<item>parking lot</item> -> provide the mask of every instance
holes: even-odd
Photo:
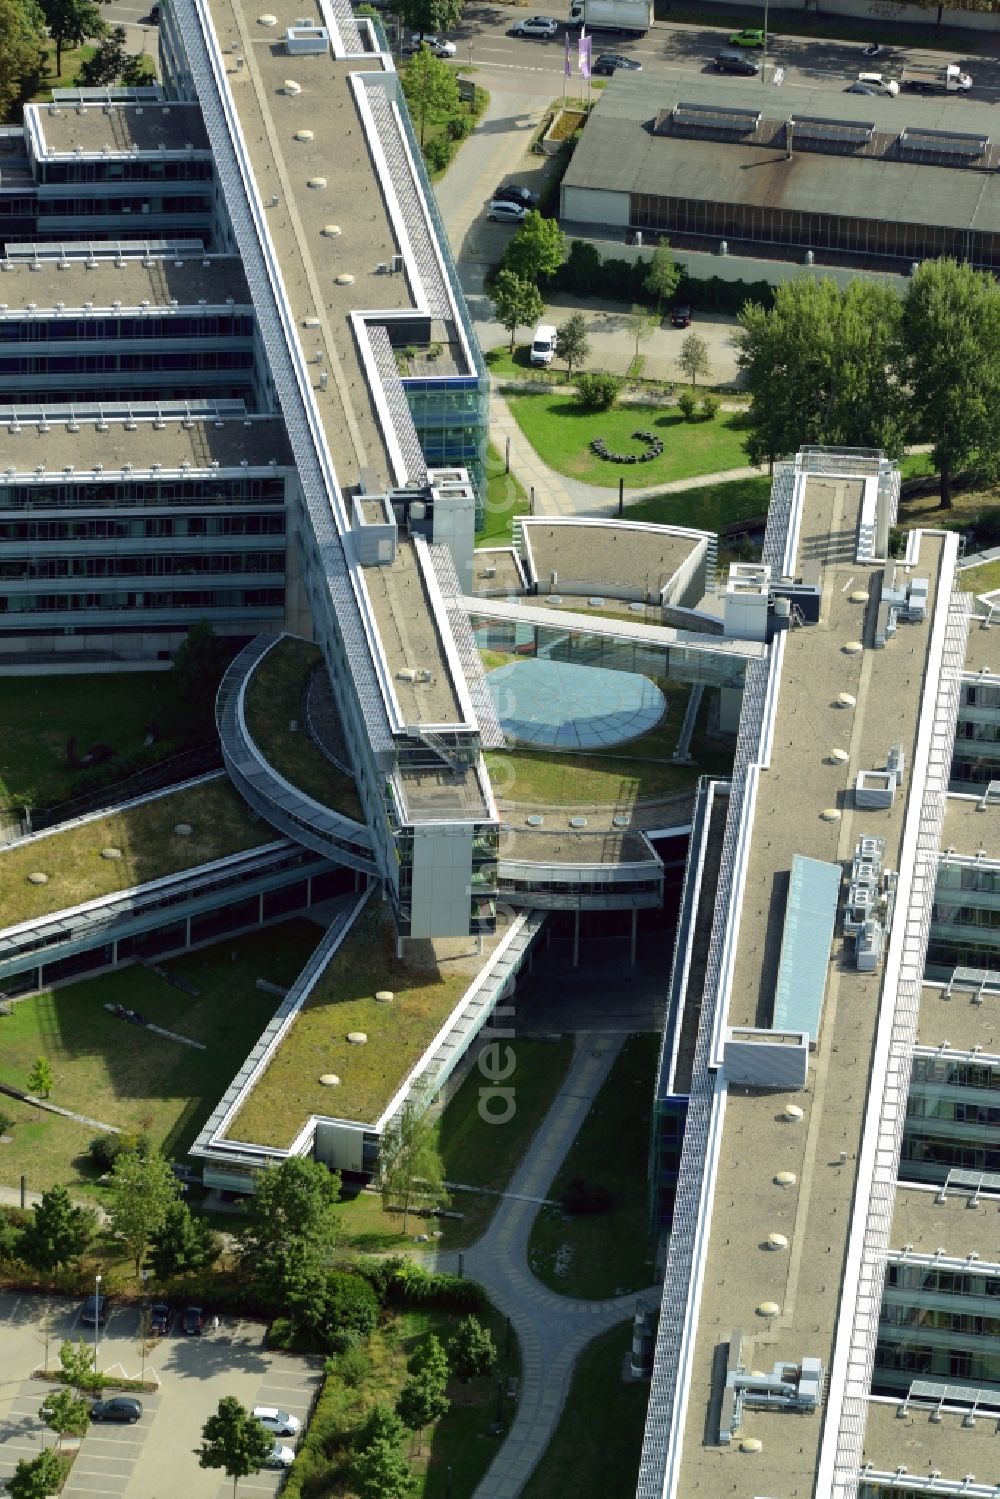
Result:
[[[232,1485],[221,1471],[200,1469],[195,1452],[204,1422],[224,1395],[234,1395],[246,1406],[275,1405],[305,1421],[321,1378],[321,1362],[265,1351],[263,1323],[224,1320],[216,1333],[209,1329],[202,1337],[182,1337],[177,1324],[146,1352],[145,1378],[160,1381],[158,1393],[142,1392],[143,1415],[136,1425],[93,1424],[87,1431],[63,1494],[66,1499],[177,1499],[231,1499]],[[55,1437],[43,1427],[37,1412],[51,1385],[30,1376],[44,1359],[46,1308],[49,1322],[49,1367],[58,1364],[58,1350],[64,1339],[94,1341],[94,1328],[80,1325],[81,1302],[4,1294],[0,1295],[0,1482],[11,1476],[19,1459],[30,1458]],[[137,1379],[142,1371],[138,1307],[112,1306],[97,1346],[100,1371]],[[280,1486],[281,1472],[267,1470],[240,1482],[240,1495],[274,1495]],[[296,1438],[282,1437],[281,1444],[294,1447]]]

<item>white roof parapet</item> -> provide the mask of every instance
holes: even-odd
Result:
[[[835,1499],[855,1499],[862,1458],[866,1413],[877,1339],[885,1258],[890,1243],[900,1149],[902,1140],[949,777],[968,622],[968,595],[952,594],[958,537],[948,532],[942,546],[940,594],[951,599],[947,611],[935,611],[925,679],[937,688],[924,696],[921,707],[897,890],[897,918],[891,931],[869,1092],[858,1164],[857,1179],[816,1490]]]
[[[431,564],[436,577],[458,660],[479,729],[481,746],[485,749],[503,749],[506,742],[496,711],[496,707],[482,667],[482,663],[465,607],[460,585],[450,551],[446,545],[432,545],[428,549]]]

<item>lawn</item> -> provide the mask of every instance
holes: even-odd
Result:
[[[315,744],[306,727],[304,693],[313,669],[323,661],[319,645],[290,636],[284,638],[267,653],[252,675],[244,700],[247,729],[268,763],[283,777],[313,799],[361,823],[363,814],[353,779],[336,768]],[[299,727],[293,732],[289,726],[295,720]]]
[[[609,1211],[567,1216],[558,1205],[543,1207],[535,1217],[527,1252],[532,1270],[549,1288],[571,1297],[604,1298],[639,1290],[653,1284],[654,1246],[648,1230],[647,1188],[645,1171],[634,1166],[645,1161],[649,1146],[650,1112],[660,1037],[654,1033],[631,1036],[626,1042],[554,1180],[549,1195],[558,1201],[571,1181],[581,1178],[590,1189],[607,1191],[610,1204]],[[632,1163],[629,1170],[623,1170],[623,1162]]]
[[[617,488],[620,476],[624,478],[626,488],[643,487],[719,471],[750,467],[742,445],[746,428],[743,413],[722,411],[709,420],[699,416],[688,423],[675,405],[663,408],[620,407],[604,413],[585,408],[566,393],[549,393],[510,395],[508,403],[523,432],[545,462],[564,475],[600,486]],[[638,429],[651,430],[664,441],[664,453],[648,462],[625,466],[602,460],[590,451],[589,442],[601,436],[613,452],[641,453],[645,446],[630,435]]]
[[[323,1114],[374,1123],[483,964],[474,939],[407,940],[403,959],[397,958],[395,928],[387,909],[375,894],[320,977],[261,1078],[228,1129],[230,1139],[286,1147],[311,1114]],[[339,1088],[320,1084],[319,1075],[333,1072],[342,1079]],[[367,1044],[349,1044],[347,1034],[361,1031],[368,1036]],[[382,989],[394,993],[392,1004],[378,1003],[373,996]]]
[[[608,1495],[633,1494],[637,1480],[649,1389],[648,1382],[622,1379],[623,1365],[631,1346],[632,1324],[628,1321],[590,1342],[579,1358],[565,1409],[544,1456],[521,1491],[521,1499],[548,1499],[554,1495],[573,1495],[575,1499],[607,1499]]]
[[[29,102],[49,102],[53,89],[73,86],[79,69],[96,52],[96,46],[89,42],[77,47],[65,46],[62,51],[61,72],[56,74],[56,48],[51,42],[45,49],[46,60],[42,72],[38,88]],[[155,57],[148,52],[145,55],[145,69],[148,83],[155,82]],[[148,41],[151,50],[154,54],[158,45],[156,28],[150,26]]]
[[[703,741],[694,751],[700,757],[694,766],[669,763],[683,722],[690,686],[661,680],[656,684],[667,694],[668,710],[658,727],[642,737],[615,748],[584,755],[517,749],[487,753],[486,762],[500,800],[521,805],[565,805],[626,806],[639,801],[666,796],[692,788],[701,774],[716,772],[724,773],[732,767],[732,747],[725,741]]]
[[[371,1337],[365,1348],[369,1364],[354,1387],[347,1385],[334,1374],[326,1380],[307,1432],[299,1445],[296,1461],[282,1490],[285,1499],[307,1499],[308,1495],[336,1499],[355,1494],[348,1479],[352,1437],[376,1402],[391,1405],[407,1377],[406,1361],[430,1333],[446,1344],[457,1326],[458,1314],[440,1310],[408,1310],[389,1316]],[[449,1499],[472,1495],[497,1451],[501,1439],[489,1430],[497,1415],[497,1382],[520,1374],[520,1353],[514,1333],[508,1334],[506,1317],[489,1305],[475,1315],[492,1332],[499,1356],[495,1373],[463,1383],[452,1379],[447,1391],[452,1403],[448,1413],[425,1433],[418,1452],[413,1440],[404,1447],[416,1478],[413,1494],[424,1499]],[[502,1398],[502,1413],[505,1427],[513,1417],[516,1402]]]
[[[75,776],[66,754],[67,743],[73,738],[79,755],[100,742],[110,745],[119,759],[142,748],[147,724],[163,721],[170,711],[173,686],[169,672],[144,672],[118,675],[93,675],[0,679],[0,806],[48,806],[75,795]]]
[[[1000,588],[1000,561],[994,561],[960,571],[956,578],[956,586],[962,591],[982,594]]]
[[[15,1002],[9,1015],[0,1017],[0,1081],[23,1089],[35,1058],[46,1055],[54,1071],[53,1103],[124,1129],[145,1131],[169,1156],[182,1156],[279,1004],[276,996],[256,989],[257,977],[290,987],[322,933],[314,922],[296,920],[172,959],[160,965],[200,990],[197,996],[186,993],[145,968],[133,966]],[[0,1147],[0,1182],[15,1186],[22,1171],[34,1191],[59,1182],[77,1189],[94,1180],[82,1155],[95,1130],[4,1097],[3,1110],[15,1116],[11,1144]],[[125,1023],[104,1008],[112,1002],[136,1009],[152,1022],[205,1045],[201,1051]]]
[[[0,909],[5,927],[40,917],[238,852],[275,841],[275,832],[252,816],[223,773],[186,790],[170,792],[124,810],[113,811],[95,819],[0,851]],[[33,871],[46,874],[47,884],[29,883],[28,877]],[[119,849],[120,857],[103,858],[102,849]],[[193,829],[187,836],[176,833],[177,825]]]
[[[476,536],[476,547],[497,546],[510,542],[514,516],[529,514],[529,501],[523,486],[512,473],[506,473],[504,459],[491,443],[488,448],[486,469],[487,483],[484,507],[484,527]]]
[[[721,534],[728,527],[766,516],[770,498],[771,482],[769,477],[761,475],[706,485],[695,485],[680,492],[640,498],[628,504],[625,518],[630,521],[642,521],[697,528]]]

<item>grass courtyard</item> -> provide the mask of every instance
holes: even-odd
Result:
[[[965,569],[958,573],[956,580],[957,587],[964,591],[971,592],[978,595],[1000,588],[1000,561],[994,561],[971,568]]]
[[[0,1082],[24,1089],[31,1066],[40,1054],[48,1059],[56,1076],[50,1099],[59,1106],[129,1131],[144,1131],[167,1155],[182,1156],[279,1004],[276,996],[256,989],[257,977],[287,987],[292,983],[322,934],[314,922],[295,920],[163,962],[162,966],[201,991],[195,997],[144,968],[133,966],[15,1002],[9,1015],[0,1016]],[[15,1118],[10,1143],[0,1146],[0,1183],[14,1186],[25,1172],[30,1190],[41,1190],[58,1182],[76,1189],[94,1184],[84,1151],[95,1130],[5,1097],[2,1110]],[[116,1003],[137,1010],[155,1024],[202,1044],[199,1050],[128,1024],[108,1012],[104,1005]]]
[[[230,1139],[287,1147],[312,1113],[375,1122],[485,961],[475,953],[475,938],[407,942],[403,959],[396,958],[395,930],[391,917],[375,893],[315,985],[262,1076],[228,1129]],[[339,1075],[342,1085],[333,1088],[320,1084],[320,1074]],[[389,990],[395,996],[389,1005],[374,1000],[376,991]],[[350,1044],[347,1035],[361,1031],[369,1038],[365,1044]]]
[[[244,702],[247,730],[270,765],[288,781],[318,802],[360,822],[364,818],[353,779],[336,768],[312,740],[305,723],[304,693],[310,676],[323,657],[318,645],[288,635],[271,648],[255,670],[246,691]],[[294,720],[299,726],[293,732],[289,726]]]
[[[79,772],[73,771],[66,754],[67,743],[74,738],[80,755],[97,743],[106,743],[114,749],[116,758],[124,758],[142,748],[147,724],[161,721],[170,714],[173,685],[167,672],[141,672],[107,676],[91,675],[0,679],[0,806],[47,806],[75,795]]]
[[[0,851],[0,910],[4,927],[37,918],[235,853],[273,842],[277,835],[267,825],[254,818],[222,772],[210,780],[141,803]],[[46,875],[46,883],[31,883],[28,878],[33,872]],[[102,857],[102,850],[118,849],[117,857]],[[192,829],[186,836],[175,832],[178,825]]]
[[[604,412],[592,411],[562,392],[508,396],[508,404],[521,429],[545,463],[562,474],[596,485],[616,489],[622,476],[626,489],[676,481],[704,474],[750,467],[743,446],[745,419],[741,412],[721,411],[713,418],[698,416],[687,422],[677,407],[620,407]],[[664,441],[664,453],[648,462],[625,465],[599,459],[588,446],[594,438],[603,438],[612,451],[625,454],[642,452],[645,445],[630,435],[638,429],[650,430]]]
[[[654,1273],[654,1244],[649,1232],[645,1170],[630,1169],[627,1163],[644,1162],[649,1149],[650,1111],[660,1040],[658,1033],[629,1036],[554,1180],[548,1195],[557,1203],[571,1182],[581,1178],[589,1187],[608,1193],[608,1211],[567,1216],[559,1205],[541,1207],[534,1221],[527,1254],[534,1273],[552,1289],[568,1296],[598,1299],[640,1290],[652,1284]]]
[[[488,448],[486,470],[487,481],[484,505],[484,526],[476,535],[476,547],[499,546],[510,542],[514,517],[529,513],[529,501],[523,485],[513,473],[505,473],[505,459],[491,443]]]

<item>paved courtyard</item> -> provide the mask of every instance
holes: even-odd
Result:
[[[234,1320],[200,1338],[186,1338],[174,1329],[146,1354],[146,1377],[160,1379],[158,1394],[142,1393],[143,1417],[135,1426],[91,1425],[83,1440],[64,1494],[65,1499],[177,1499],[231,1499],[232,1485],[220,1472],[200,1469],[194,1450],[200,1440],[202,1425],[224,1395],[235,1395],[245,1405],[274,1404],[305,1421],[322,1378],[321,1361],[268,1352],[263,1345],[265,1324]],[[56,1365],[59,1345],[66,1339],[93,1341],[94,1332],[78,1323],[82,1302],[3,1293],[0,1297],[0,1481],[9,1478],[20,1458],[30,1458],[54,1439],[38,1418],[38,1408],[52,1385],[30,1376],[44,1358],[44,1311],[50,1312],[49,1365]],[[140,1377],[139,1308],[113,1306],[99,1344],[99,1366],[103,1372]],[[281,1472],[265,1471],[240,1482],[240,1495],[273,1496],[279,1487]],[[294,1446],[294,1439],[282,1438],[284,1445]]]

